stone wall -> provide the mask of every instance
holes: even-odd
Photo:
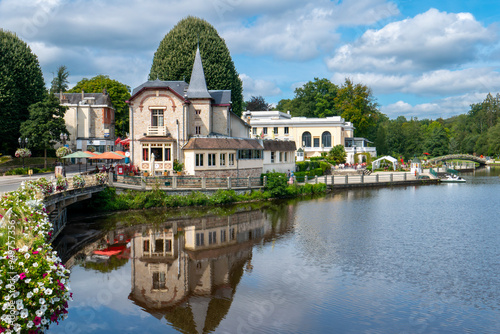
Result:
[[[262,173],[262,168],[251,168],[247,169],[237,169],[215,170],[205,170],[197,171],[195,176],[199,177],[216,178],[216,177],[221,178],[225,178],[229,177],[236,178],[259,177]]]

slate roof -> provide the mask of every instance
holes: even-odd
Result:
[[[209,150],[232,149],[253,149],[262,150],[263,148],[258,139],[228,138],[191,138],[188,142],[184,148],[184,150]]]
[[[110,99],[109,94],[97,93],[84,93],[84,98],[94,98],[86,101],[92,101],[91,104],[96,105],[105,105],[113,107]],[[71,105],[79,104],[82,100],[82,93],[62,93],[63,98],[62,102],[60,97],[61,93],[57,93],[53,94],[61,101],[62,104],[73,104]]]
[[[189,87],[188,86],[187,94],[188,98],[213,98],[210,94],[207,89],[205,77],[201,57],[200,52],[198,47],[196,51],[195,59],[192,70]]]
[[[210,90],[209,92],[213,100],[213,104],[218,105],[223,105],[227,104],[227,105],[231,104],[231,90]]]
[[[265,151],[295,151],[296,149],[296,145],[294,141],[290,141],[272,140],[263,140],[264,148]]]
[[[148,88],[170,88],[182,97],[184,96],[184,94],[185,90],[188,85],[186,82],[182,81],[164,81],[157,79],[152,81],[148,81],[135,88],[132,93],[132,96],[136,95],[139,92],[143,89]]]

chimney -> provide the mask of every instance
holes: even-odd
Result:
[[[84,91],[83,88],[81,94],[82,94],[81,98],[83,102],[84,99]]]
[[[103,91],[103,95],[108,95],[106,88],[104,88]]]

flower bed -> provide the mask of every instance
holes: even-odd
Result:
[[[0,200],[0,333],[41,333],[49,327],[50,323],[57,322],[66,317],[68,302],[71,298],[68,281],[69,271],[63,265],[60,259],[50,245],[49,240],[52,234],[52,225],[49,220],[42,201],[36,197],[41,189],[39,181],[31,181],[26,183],[16,191],[3,195]]]

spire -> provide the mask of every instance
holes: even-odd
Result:
[[[187,93],[188,98],[212,98],[207,89],[205,77],[199,48],[198,46],[197,49],[192,71],[191,77]]]

